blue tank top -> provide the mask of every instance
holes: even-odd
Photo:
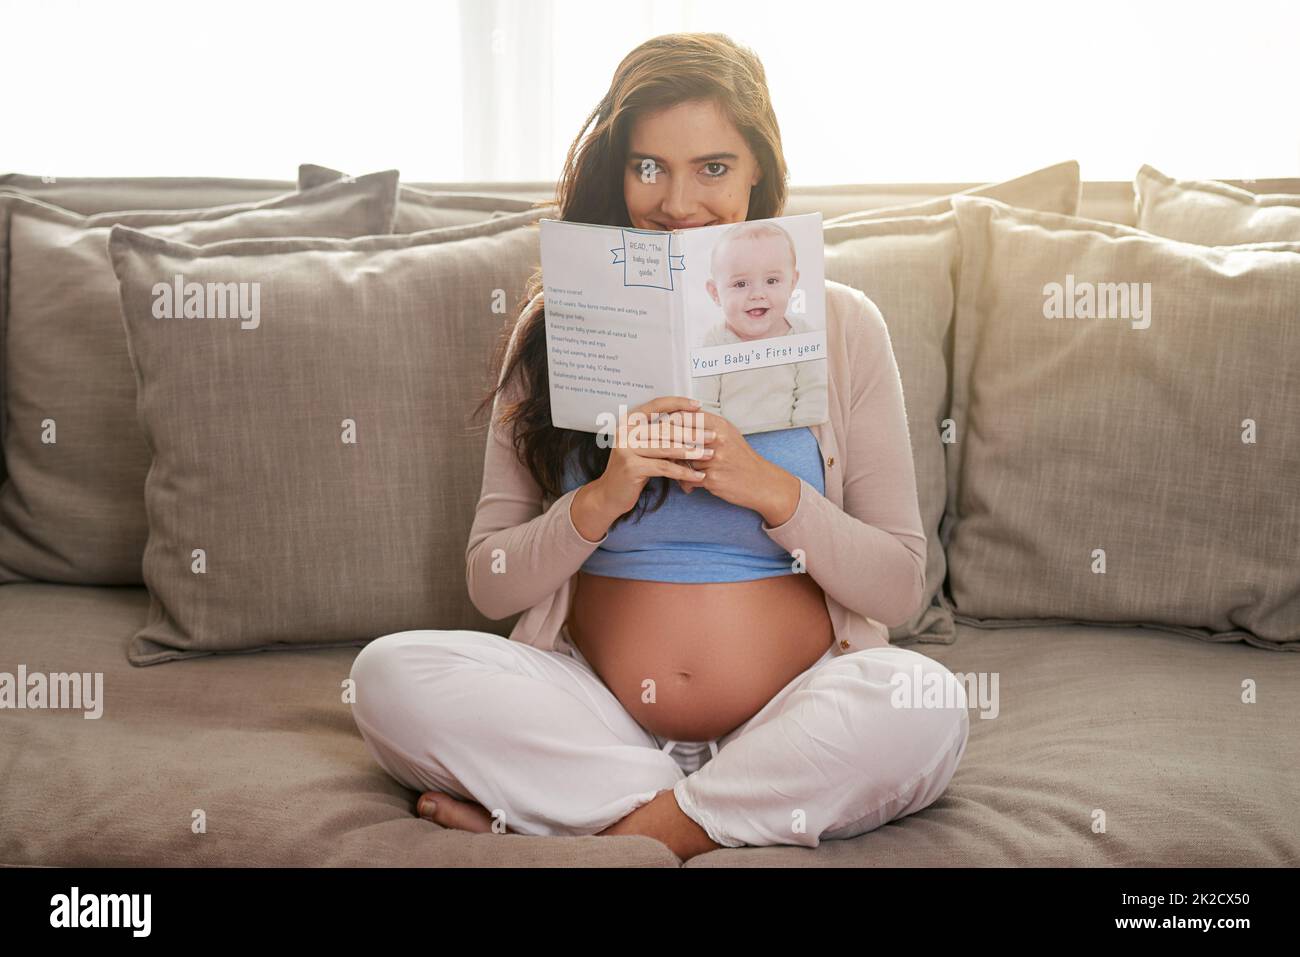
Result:
[[[793,573],[791,556],[762,529],[763,518],[757,511],[730,503],[701,487],[687,494],[672,480],[664,503],[653,512],[623,519],[581,567],[585,571],[602,576],[683,583],[744,581]],[[825,494],[824,475],[819,445],[809,426],[749,434],[745,439],[759,455],[810,483],[819,492]],[[575,449],[567,463],[562,487],[565,493],[585,483],[577,471]]]

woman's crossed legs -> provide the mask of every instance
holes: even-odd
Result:
[[[383,636],[364,647],[351,667],[357,695],[352,712],[369,752],[392,777],[415,791],[441,791],[484,806],[496,829],[537,836],[598,834],[669,789],[681,811],[721,846],[790,844],[815,847],[822,839],[849,838],[926,807],[943,793],[964,752],[969,730],[965,693],[941,663],[894,645],[837,656],[830,652],[788,683],[754,717],[713,742],[670,742],[637,724],[563,634],[553,653],[481,631],[420,629]],[[894,707],[895,684],[935,675],[953,684],[952,707]]]

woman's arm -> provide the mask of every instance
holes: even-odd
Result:
[[[529,608],[562,587],[605,539],[613,517],[605,521],[598,503],[590,497],[597,491],[591,482],[565,493],[542,512],[543,491],[517,457],[509,438],[510,428],[498,424],[498,410],[518,398],[513,388],[499,392],[494,402],[485,453],[482,489],[468,541],[466,555],[466,582],[471,601],[489,619],[498,620]],[[585,528],[603,525],[606,533],[596,542],[583,537],[574,521],[576,515]]]
[[[920,515],[913,459],[901,381],[885,321],[873,303],[863,295],[863,313],[848,320],[859,324],[859,334],[845,336],[850,349],[851,393],[846,445],[834,467],[845,468],[843,510],[800,477],[800,498],[793,515],[779,527],[761,526],[786,551],[804,550],[807,572],[839,603],[892,628],[905,623],[922,601],[928,544]]]

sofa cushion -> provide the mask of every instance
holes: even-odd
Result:
[[[71,711],[0,711],[7,733],[0,735],[0,866],[678,866],[668,848],[648,837],[542,837],[469,833],[440,827],[415,816],[417,794],[392,779],[367,753],[343,693],[358,646],[223,656],[175,663],[164,669],[131,667],[121,651],[149,614],[145,589],[14,583],[0,587],[0,671],[102,673],[103,717],[90,721]],[[1300,725],[1300,656],[1271,656],[1240,645],[1194,644],[1158,631],[1078,626],[988,632],[959,623],[956,643],[924,649],[960,677],[984,675],[986,690],[998,692],[996,718],[988,697],[973,694],[968,748],[946,792],[930,807],[858,837],[803,847],[728,848],[695,857],[686,866],[1295,866],[1300,860],[1300,739],[1288,730]],[[1258,702],[1244,706],[1238,688],[1247,677],[1260,681]],[[1106,811],[1106,832],[1093,833],[1094,809]],[[194,811],[202,811],[206,834],[193,832]]]
[[[927,642],[950,643],[954,633],[950,611],[936,601],[946,574],[946,558],[938,536],[946,498],[944,422],[948,415],[954,274],[960,259],[960,244],[950,196],[912,207],[923,214],[890,218],[868,211],[825,224],[826,277],[862,290],[879,307],[887,325],[902,380],[922,518],[927,532],[926,595],[912,619],[890,630],[892,641],[915,637]],[[1078,164],[1070,161],[1009,182],[981,188],[990,192],[1015,197],[1020,204],[1050,211],[1074,213],[1079,197]]]
[[[217,178],[79,177],[43,182],[40,176],[0,173],[0,189],[17,189],[32,192],[50,202],[84,214],[121,209],[174,209],[267,199],[293,189],[293,181]],[[791,185],[785,215],[820,211],[827,220],[843,215],[913,204],[985,187],[980,184],[893,184]],[[1082,183],[1078,215],[1129,225],[1135,224],[1134,187],[1132,182],[1092,181]],[[555,182],[421,182],[403,184],[425,192],[487,193],[543,202],[553,201]],[[1251,181],[1251,188],[1276,193],[1300,193],[1300,178]],[[1011,198],[1003,200],[1023,206]]]
[[[39,176],[0,173],[0,189],[17,189],[37,195],[47,201],[84,214],[123,209],[173,209],[268,199],[293,189],[294,181],[214,178],[98,177],[58,178],[46,183]],[[826,219],[880,209],[890,209],[945,198],[955,193],[985,188],[988,184],[887,184],[791,185],[785,215],[821,211]],[[1134,221],[1133,182],[1090,182],[1082,183],[1078,214],[1132,225]],[[402,184],[423,192],[488,194],[539,202],[553,202],[556,183],[543,181],[519,182],[416,182]],[[1278,192],[1300,192],[1300,179],[1260,181]]]
[[[418,627],[493,629],[468,599],[463,557],[481,483],[485,427],[468,418],[493,382],[488,363],[502,331],[515,320],[537,260],[539,209],[473,225],[387,237],[237,241],[194,247],[118,226],[109,238],[138,389],[139,418],[155,455],[144,493],[149,526],[143,577],[154,599],[153,614],[131,643],[131,660],[140,665],[213,652],[350,641]],[[159,321],[154,308],[167,305],[154,286],[181,274],[189,284],[234,284],[259,306],[244,320]]]
[[[1074,215],[1078,209],[1081,192],[1080,168],[1077,161],[1065,161],[1006,181],[971,187],[958,193],[945,195],[913,203],[897,204],[851,212],[828,219],[825,224],[844,224],[876,219],[938,215],[952,210],[952,195],[988,196],[1013,205]]]
[[[941,537],[947,547],[951,607],[959,621],[1013,624],[1046,619],[1155,624],[1195,637],[1300,651],[1300,494],[1300,396],[1295,377],[1296,305],[1300,300],[1300,244],[1212,247],[1169,241],[1132,228],[1015,208],[987,199],[955,199],[963,247],[955,337],[952,414],[956,439],[949,447],[949,511]]]
[[[549,206],[548,216],[556,215],[554,204],[516,198],[455,191],[431,192],[403,184],[399,190],[399,203],[393,233],[405,233],[434,228],[464,225],[504,215],[528,211],[541,206]],[[306,189],[336,180],[347,175],[336,170],[311,164],[304,164],[299,167],[299,189]]]
[[[1135,178],[1137,227],[1152,233],[1173,239],[1207,245],[1243,244],[1265,242],[1300,242],[1300,194],[1257,194],[1222,182],[1176,180],[1145,164]]]
[[[108,226],[119,221],[147,228],[153,233],[201,243],[236,237],[308,235],[345,237],[389,231],[393,217],[398,173],[391,171],[258,203],[198,210],[108,213],[86,218],[30,198],[0,196],[0,259],[7,259],[8,306],[0,316],[0,335],[5,369],[4,408],[0,420],[8,476],[0,490],[0,581],[39,580],[89,584],[140,584],[147,527],[143,492],[151,454],[136,420],[136,392],[121,320],[117,283],[106,250]]]
[[[945,793],[929,808],[848,841],[824,841],[812,852],[802,848],[723,849],[692,858],[686,867],[807,866],[848,867],[1293,867],[1300,862],[1300,738],[1290,732],[1300,718],[1300,655],[1274,655],[1238,644],[1190,643],[1176,635],[1146,628],[1064,625],[986,631],[958,621],[954,644],[915,648],[945,665],[968,688],[970,734],[965,754]],[[1259,684],[1258,700],[1245,704],[1241,685],[1249,679]]]
[[[294,867],[331,866],[679,866],[667,847],[648,837],[553,838],[472,834],[442,828],[415,816],[416,795],[388,776],[371,758],[351,716],[347,684],[359,644],[267,654],[224,655],[157,668],[134,668],[123,653],[128,641],[147,619],[150,601],[144,587],[107,588],[48,584],[0,585],[0,672],[38,674],[70,672],[102,676],[102,717],[88,720],[75,710],[0,710],[0,763],[6,778],[0,790],[0,865]],[[203,833],[194,833],[195,812],[202,812]]]
[[[168,210],[189,209],[267,201],[294,191],[294,181],[214,177],[58,177],[10,173],[0,175],[0,188],[24,192],[51,204],[84,215],[123,210]]]

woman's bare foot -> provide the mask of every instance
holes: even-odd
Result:
[[[713,841],[704,830],[681,810],[671,789],[661,791],[649,802],[635,809],[623,818],[599,832],[598,836],[634,835],[648,836],[662,843],[683,862],[699,854],[718,849],[723,846]],[[493,818],[486,808],[477,803],[460,799],[445,792],[429,791],[423,793],[417,802],[417,815],[445,827],[476,833],[488,833],[492,831]]]
[[[417,815],[445,827],[477,833],[488,833],[492,831],[493,818],[486,808],[477,803],[460,799],[445,792],[435,791],[428,791],[423,793],[417,802]],[[504,832],[510,833],[507,827]]]
[[[681,810],[671,788],[660,792],[649,802],[635,809],[619,821],[598,833],[599,836],[627,835],[632,834],[651,837],[666,845],[683,863],[692,857],[723,847],[708,836],[707,832]]]

